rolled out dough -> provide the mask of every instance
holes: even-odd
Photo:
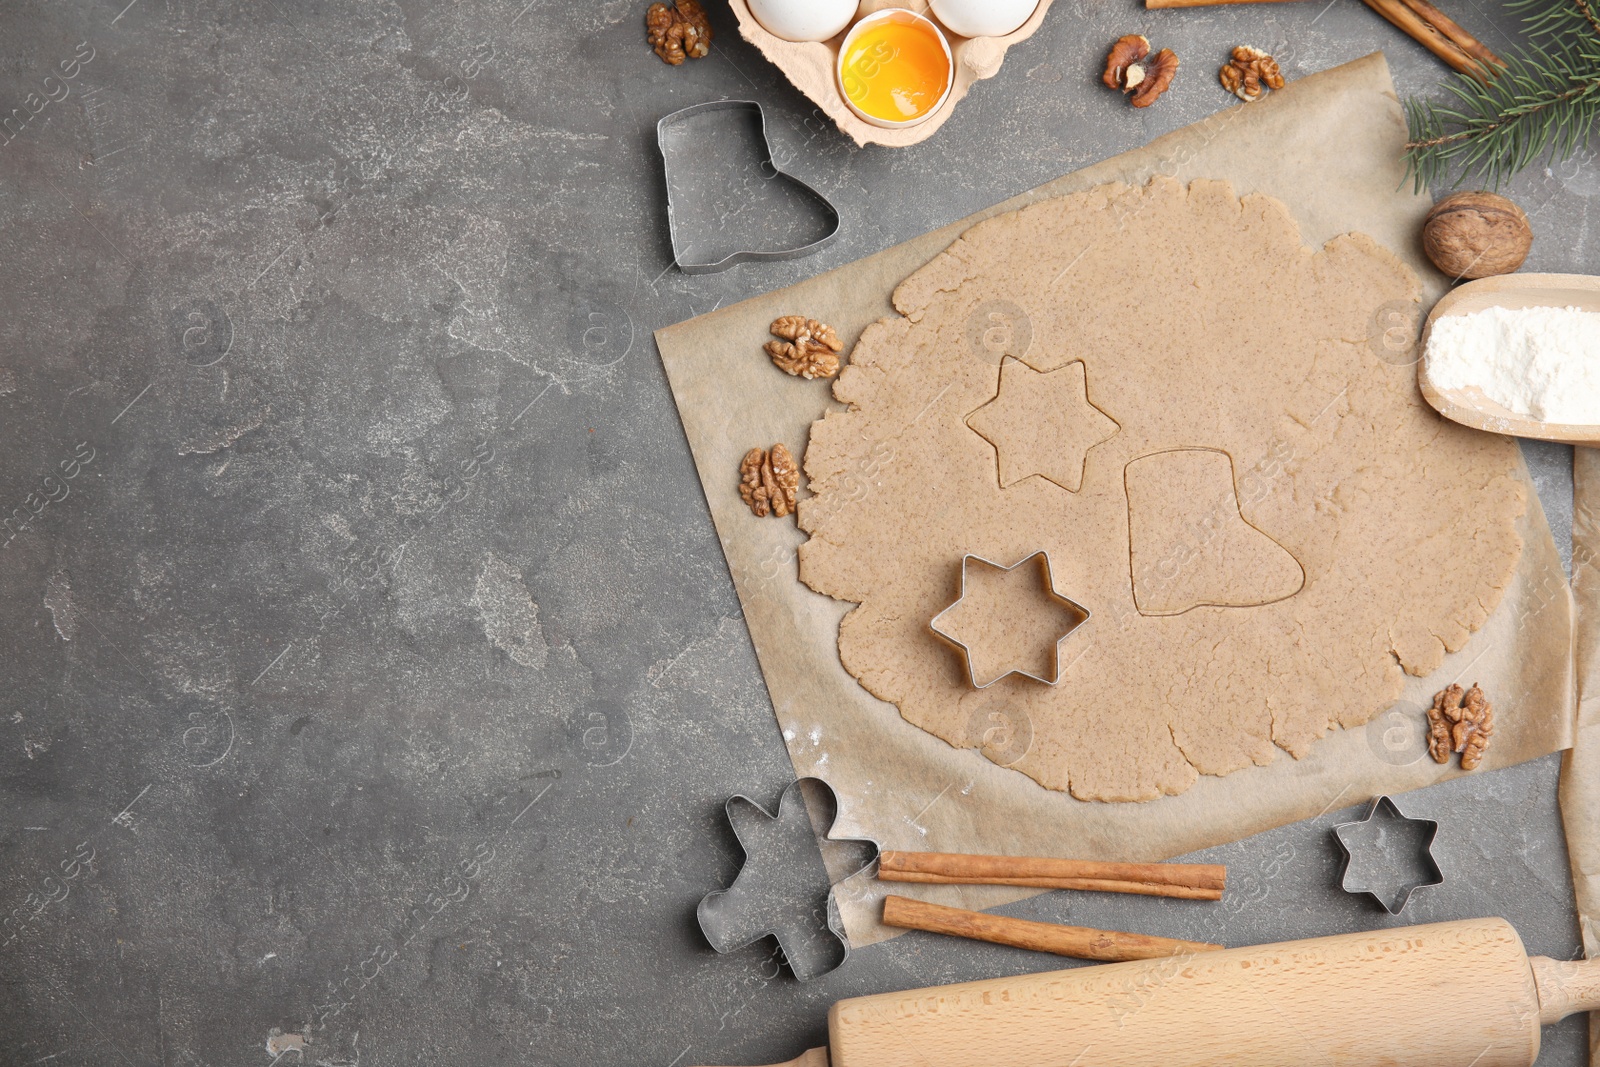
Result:
[[[1081,799],[1131,802],[1185,791],[1200,773],[1220,775],[1272,760],[1279,747],[1297,757],[1332,729],[1360,725],[1399,697],[1404,672],[1427,674],[1482,624],[1500,600],[1522,551],[1513,523],[1525,506],[1513,440],[1446,423],[1420,400],[1412,367],[1376,343],[1385,314],[1418,302],[1418,279],[1397,258],[1360,233],[1307,249],[1287,209],[1265,196],[1236,197],[1225,182],[1155,180],[1142,189],[1116,184],[1039,203],[980,223],[895,290],[895,315],[865,330],[834,390],[850,408],[814,422],[804,462],[812,496],[800,504],[800,578],[815,590],[858,605],[840,624],[839,653],[849,673],[911,722],[959,747],[981,747],[981,725],[997,714],[1030,727],[1031,747],[1005,764]],[[955,600],[963,554],[1010,563],[1042,548],[1050,553],[1056,590],[1092,613],[1064,647],[1062,678],[1055,688],[1013,675],[981,691],[970,686],[961,654],[929,631],[929,621]],[[997,301],[1019,308],[1026,321],[1003,354],[970,340]]]

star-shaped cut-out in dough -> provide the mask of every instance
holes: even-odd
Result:
[[[1087,620],[1090,612],[1054,590],[1047,553],[1040,551],[1007,568],[970,554],[964,557],[960,598],[930,621],[932,631],[961,649],[966,657],[970,680],[976,688],[985,688],[1013,672],[1054,686],[1060,677],[1059,644]]]
[[[1001,489],[1038,474],[1068,491],[1077,492],[1081,486],[1088,451],[1118,433],[1118,424],[1088,400],[1085,363],[1077,360],[1053,371],[1041,372],[1023,362],[1009,357],[1002,362],[997,397],[968,415],[966,424],[996,449]]]

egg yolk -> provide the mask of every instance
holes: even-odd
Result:
[[[848,99],[861,111],[886,121],[906,121],[926,115],[938,104],[948,85],[951,67],[935,31],[922,24],[885,21],[864,29],[851,43],[842,65],[841,82]]]

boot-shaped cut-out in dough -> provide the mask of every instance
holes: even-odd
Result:
[[[1137,610],[1145,616],[1175,616],[1198,606],[1253,607],[1284,600],[1300,591],[1305,581],[1304,569],[1291,553],[1241,515],[1230,455],[1219,450],[1192,448],[1159,452],[1135,459],[1125,467],[1133,590]]]
[[[1087,452],[1117,434],[1119,425],[1089,400],[1085,364],[1078,360],[1050,372],[1039,372],[1023,361],[1008,357],[1003,360],[997,396],[968,416],[967,425],[992,445],[996,451],[1000,485],[1003,489],[1036,474],[1071,492],[1080,491]]]

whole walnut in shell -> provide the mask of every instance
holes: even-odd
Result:
[[[1459,279],[1474,279],[1514,272],[1523,264],[1531,248],[1533,233],[1527,216],[1517,205],[1505,197],[1485,191],[1455,193],[1438,202],[1427,216],[1423,231],[1424,250],[1441,272]]]

